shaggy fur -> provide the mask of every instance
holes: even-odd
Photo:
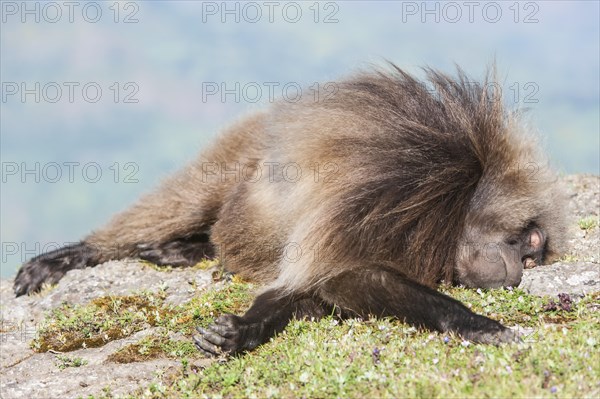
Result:
[[[427,328],[457,332],[480,342],[505,342],[515,338],[502,325],[472,313],[457,302],[430,289],[443,281],[485,287],[519,284],[524,262],[541,262],[543,258],[559,252],[563,237],[562,203],[536,141],[520,130],[515,117],[504,110],[498,94],[488,90],[493,73],[480,84],[469,79],[460,69],[454,78],[426,68],[427,81],[420,81],[393,65],[389,69],[359,74],[335,84],[335,94],[322,99],[303,98],[297,103],[278,103],[268,111],[251,116],[227,130],[193,162],[103,228],[86,237],[65,261],[65,253],[45,254],[28,262],[20,271],[15,284],[17,295],[35,291],[44,281],[55,282],[69,269],[94,265],[110,259],[139,257],[163,264],[187,265],[214,254],[215,248],[226,269],[268,286],[245,316],[225,316],[195,338],[199,348],[210,354],[222,350],[237,352],[255,347],[285,326],[291,317],[323,316],[336,306],[341,316],[391,315]]]

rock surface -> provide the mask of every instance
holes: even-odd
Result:
[[[65,302],[76,304],[85,304],[95,298],[108,295],[126,295],[139,290],[157,291],[163,289],[166,293],[168,302],[179,304],[189,300],[212,283],[212,272],[182,268],[169,271],[159,271],[147,265],[133,261],[111,261],[93,268],[69,271],[56,288],[43,295],[14,297],[11,280],[0,280],[0,398],[67,398],[101,394],[104,387],[110,386],[112,395],[123,395],[141,386],[147,386],[160,374],[181,367],[179,360],[159,359],[131,364],[119,364],[107,361],[107,357],[125,345],[136,342],[141,338],[154,332],[155,328],[146,329],[126,338],[110,342],[102,347],[76,350],[68,353],[68,357],[81,358],[88,363],[82,367],[59,369],[57,355],[53,353],[36,353],[28,346],[35,335],[37,326],[47,312]]]
[[[600,291],[600,264],[591,262],[573,263],[563,263],[559,262],[554,264],[531,269],[525,271],[522,281],[519,287],[532,294],[542,296],[555,296],[559,293],[565,293],[576,296]]]
[[[187,301],[212,284],[212,272],[187,269],[174,269],[170,271],[160,271],[136,261],[113,261],[93,268],[71,271],[61,280],[57,287],[41,295],[15,298],[12,289],[12,280],[0,280],[0,398],[56,398],[85,397],[91,394],[102,395],[103,387],[110,386],[112,395],[121,395],[148,385],[160,375],[180,367],[180,361],[169,359],[162,359],[126,364],[118,364],[107,361],[107,357],[123,346],[154,332],[153,328],[146,329],[124,339],[113,341],[99,348],[81,349],[68,354],[73,357],[80,357],[88,362],[82,367],[60,369],[57,365],[57,353],[34,353],[29,346],[37,326],[47,312],[63,303],[84,304],[97,297],[108,295],[123,295],[142,289],[153,291],[164,289],[167,295],[167,301],[177,304]],[[585,230],[578,227],[578,221],[585,217],[593,217],[597,222],[600,211],[600,177],[578,175],[563,178],[570,197],[569,213],[571,227],[568,243],[568,256],[560,262],[547,266],[540,266],[525,271],[521,287],[534,294],[554,296],[562,292],[577,295],[600,290],[600,227],[596,226]],[[212,360],[206,359],[203,364],[209,364]]]

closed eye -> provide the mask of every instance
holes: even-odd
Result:
[[[514,238],[511,238],[506,241],[508,245],[513,246],[518,244],[519,243],[518,239]]]

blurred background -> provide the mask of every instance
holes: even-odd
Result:
[[[382,65],[385,58],[418,75],[420,66],[428,65],[452,72],[456,63],[478,79],[495,57],[505,102],[509,107],[527,110],[526,120],[539,134],[553,164],[562,173],[599,173],[600,154],[599,97],[599,1],[566,1],[430,2],[395,1],[251,2],[154,1],[39,2],[2,1],[0,64],[1,95],[0,132],[2,174],[1,191],[1,277],[11,277],[24,260],[83,237],[193,157],[221,129],[239,117],[283,98],[323,93],[324,84],[372,64]]]

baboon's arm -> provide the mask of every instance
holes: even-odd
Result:
[[[515,341],[516,337],[515,333],[498,322],[472,312],[460,302],[437,291],[419,284],[386,267],[372,266],[371,267],[356,269],[343,273],[327,282],[317,292],[327,302],[336,304],[348,316],[357,316],[365,318],[371,315],[382,317],[396,317],[412,325],[442,332],[454,332],[471,341],[496,344]]]
[[[258,297],[246,314],[241,317],[229,314],[219,317],[214,324],[206,328],[198,328],[199,335],[194,338],[197,347],[206,354],[215,355],[221,353],[237,353],[255,348],[285,328],[292,317],[321,317],[332,312],[335,307],[342,318],[356,317],[367,318],[371,315],[381,317],[396,317],[412,325],[442,332],[454,332],[471,341],[482,343],[499,344],[518,340],[516,334],[496,321],[474,313],[458,301],[434,290],[409,280],[393,270],[376,266],[366,268],[351,270],[331,279],[318,287],[312,296],[299,296],[289,295],[281,297],[277,290],[270,290]]]

